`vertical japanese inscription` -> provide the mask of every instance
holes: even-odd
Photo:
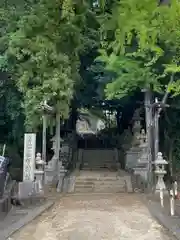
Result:
[[[23,181],[33,181],[34,179],[35,160],[35,156],[36,140],[36,134],[32,133],[33,134],[25,134],[24,141],[24,154],[23,171]]]

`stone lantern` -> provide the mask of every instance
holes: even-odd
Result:
[[[44,173],[44,165],[47,163],[45,163],[43,159],[42,161],[41,153],[37,153],[36,156],[36,160],[35,158],[36,162],[36,169],[39,171],[43,171]]]
[[[136,166],[132,169],[134,169],[134,174],[136,175],[140,175],[143,180],[147,183],[148,177],[148,154],[147,139],[146,134],[144,129],[142,129],[139,140],[140,140],[140,145],[139,145],[141,152],[140,152],[138,160]]]
[[[133,119],[133,130],[132,128],[133,134],[132,139],[131,146],[126,152],[126,156],[125,160],[126,164],[125,169],[128,171],[132,171],[133,168],[136,167],[138,159],[140,155],[141,151],[140,145],[141,129],[141,122],[140,109],[138,109],[135,111],[132,121]]]
[[[41,153],[37,153],[36,156],[35,162],[36,166],[35,173],[35,182],[37,182],[39,186],[39,188],[38,186],[40,192],[43,191],[43,187],[41,186],[43,186],[44,174],[44,167],[46,163],[45,163],[43,159],[42,161]]]
[[[57,192],[62,192],[63,190],[64,178],[67,171],[64,166],[66,166],[68,162],[69,158],[68,160],[69,154],[69,148],[70,150],[69,146],[68,142],[67,142],[62,139],[61,143],[60,154],[60,160],[58,166],[58,179]]]
[[[144,129],[142,129],[139,140],[140,140],[140,146],[139,146],[141,150],[140,156],[138,160],[138,163],[142,163],[147,164],[148,162],[148,150],[147,137]]]
[[[161,207],[164,207],[164,192],[166,189],[166,188],[163,178],[166,173],[165,167],[168,163],[164,158],[163,160],[162,154],[163,153],[159,152],[158,151],[157,158],[154,163],[155,165],[155,174],[156,174],[158,179],[157,182],[155,192],[159,192],[160,194],[160,199]]]
[[[140,141],[140,147],[145,148],[147,147],[147,137],[146,133],[144,129],[142,129],[140,135],[140,139],[139,137]]]
[[[166,165],[169,163],[164,159],[163,160],[162,153],[160,152],[158,152],[158,156],[154,163],[155,165],[155,174],[156,174],[158,179],[157,182],[156,187],[156,191],[162,190],[166,190],[166,188],[163,178],[166,173],[165,166]]]
[[[37,153],[36,156],[35,162],[36,166],[35,173],[35,177],[38,182],[39,179],[42,183],[43,180],[44,174],[44,168],[45,162],[42,160],[41,153]]]
[[[140,145],[141,129],[141,122],[140,109],[137,109],[134,114],[133,119],[132,119],[134,123],[133,126],[133,140],[132,145],[134,146],[138,146]]]

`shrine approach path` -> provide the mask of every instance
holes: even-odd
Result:
[[[151,216],[147,209],[143,204],[141,200],[141,196],[133,194],[84,194],[79,195],[67,195],[59,198],[53,208],[42,214],[40,217],[33,221],[18,232],[13,235],[10,239],[15,240],[174,240]]]

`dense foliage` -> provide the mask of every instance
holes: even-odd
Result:
[[[69,118],[74,127],[77,116],[77,109],[81,107],[92,108],[110,108],[117,111],[117,123],[120,134],[127,127],[132,118],[133,112],[137,105],[135,100],[142,100],[141,88],[152,88],[155,94],[164,93],[172,74],[174,74],[174,81],[167,87],[172,96],[177,95],[171,102],[176,107],[168,109],[161,122],[163,141],[164,145],[172,146],[170,151],[179,159],[178,125],[179,108],[178,110],[180,87],[179,83],[180,33],[179,27],[180,21],[180,2],[176,0],[171,0],[171,4],[159,4],[165,1],[149,0],[116,0],[112,1],[108,0],[95,1],[89,0],[49,0],[8,0],[0,0],[0,65],[1,69],[0,90],[0,127],[2,135],[2,142],[16,140],[20,141],[25,125],[28,130],[37,130],[41,123],[42,110],[40,106],[44,99],[57,110],[63,120]],[[170,139],[173,143],[169,144]]]
[[[161,150],[165,153],[167,158],[177,166],[179,166],[180,159],[179,142],[179,126],[178,122],[179,114],[179,76],[180,50],[179,52],[180,40],[179,22],[180,16],[180,2],[177,0],[173,0],[169,2],[153,0],[137,1],[139,0],[123,0],[116,1],[101,19],[102,33],[102,47],[100,50],[100,56],[98,59],[106,64],[106,69],[115,75],[106,86],[106,94],[107,98],[112,99],[116,98],[120,99],[126,96],[133,95],[135,91],[139,91],[144,88],[151,88],[156,95],[162,98],[162,95],[167,89],[171,97],[177,97],[168,102],[172,105],[164,114],[160,122],[161,130],[160,134],[161,144]]]
[[[2,36],[2,41],[5,46],[3,52],[2,64],[7,63],[8,67],[8,71],[11,75],[23,97],[23,107],[25,111],[26,121],[27,125],[34,127],[38,124],[41,114],[40,104],[45,100],[54,106],[61,115],[62,118],[67,118],[69,110],[69,106],[73,96],[75,87],[79,82],[81,78],[79,71],[80,61],[80,55],[87,51],[88,46],[93,46],[95,37],[93,33],[93,29],[90,24],[90,19],[93,20],[93,14],[87,2],[83,1],[74,2],[70,0],[54,1],[41,0],[40,2],[36,3],[31,2],[31,5],[25,5],[24,11],[22,16],[22,11],[16,12],[9,9],[8,18],[6,24],[11,26],[6,29],[5,38]],[[9,25],[9,18],[12,22]],[[16,15],[16,19],[14,21],[14,15]]]
[[[111,10],[102,21],[103,43],[101,52],[101,60],[106,62],[108,69],[116,73],[116,76],[112,82],[107,85],[106,91],[108,98],[119,98],[128,94],[138,88],[148,88],[150,85],[156,91],[164,91],[164,88],[167,83],[171,73],[179,72],[179,49],[180,33],[179,29],[180,9],[180,3],[176,0],[172,0],[170,5],[160,5],[157,0],[148,0],[144,1],[132,0],[121,0],[123,1],[118,1],[113,5]],[[169,87],[169,89],[175,92],[179,92],[177,86],[179,85],[178,81]]]

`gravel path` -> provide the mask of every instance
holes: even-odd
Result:
[[[53,209],[50,210],[15,234],[11,239],[16,240],[102,240],[174,240],[174,238],[170,237],[166,231],[152,218],[147,209],[140,200],[140,197],[136,195],[116,194],[99,194],[97,195],[87,194],[85,195],[70,195],[63,197],[59,200],[57,202]]]

